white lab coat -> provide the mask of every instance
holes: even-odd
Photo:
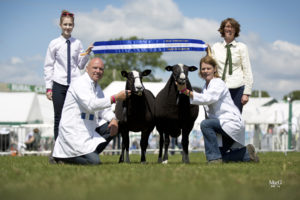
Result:
[[[111,108],[111,103],[110,98],[105,98],[100,86],[93,81],[87,73],[86,73],[71,83],[67,93],[62,112],[62,115],[59,127],[59,134],[55,143],[53,153],[53,157],[64,158],[74,157],[79,156],[93,152],[100,143],[105,142],[105,139],[98,134],[94,129],[104,120],[110,122],[115,116]],[[81,113],[85,113],[87,119],[81,119]],[[94,114],[94,120],[88,120],[90,114]]]
[[[214,119],[219,119],[222,129],[234,140],[239,144],[235,144],[236,147],[244,146],[245,140],[245,132],[244,123],[241,115],[239,110],[234,104],[228,89],[224,82],[219,78],[213,78],[210,82],[208,86],[204,85],[202,93],[198,93],[193,90],[193,99],[190,101],[192,104],[203,105],[209,118]]]

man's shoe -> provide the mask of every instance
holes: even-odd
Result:
[[[256,153],[255,151],[255,147],[251,144],[248,144],[246,147],[248,151],[250,158],[250,162],[259,162],[259,158]]]
[[[210,164],[222,164],[223,163],[222,159],[217,159],[215,160],[211,160],[206,163]]]
[[[53,158],[51,154],[49,157],[49,164],[65,164],[65,162],[61,160],[57,159],[55,159],[54,156]]]
[[[49,162],[49,164],[57,164],[56,160],[55,159],[52,155],[51,153],[48,158]]]

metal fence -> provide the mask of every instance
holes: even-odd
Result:
[[[0,126],[0,155],[49,155],[54,144],[53,133],[53,125],[45,124],[29,124],[31,125],[7,126]],[[271,134],[265,132],[255,126],[248,125],[246,128],[245,139],[246,144],[252,143],[258,151],[278,151],[282,152],[295,151],[299,151],[300,147],[300,140],[298,132],[293,134],[292,141],[292,149],[288,150],[288,134],[285,132],[274,132]],[[200,152],[204,151],[204,142],[202,134],[200,130],[200,123],[196,123],[193,130],[191,132],[189,138],[189,152]],[[41,136],[36,149],[28,149],[25,143],[26,143],[26,136],[36,128],[39,130]],[[148,153],[158,153],[159,145],[159,134],[155,128],[149,138],[147,152]],[[130,132],[130,153],[140,153],[140,144],[141,132]],[[102,154],[119,154],[121,146],[121,137],[119,136],[114,138]],[[181,152],[181,135],[178,139],[171,138],[170,146],[169,150],[171,154]]]

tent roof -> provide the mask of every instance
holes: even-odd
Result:
[[[35,106],[38,102],[36,93],[30,92],[0,92],[0,123],[3,124],[16,124],[29,123],[38,121],[42,121],[41,115],[39,107]]]
[[[243,107],[247,109],[249,107],[253,107],[251,106],[258,107],[263,106],[270,103],[270,102],[274,102],[275,99],[271,97],[263,97],[255,98],[251,97],[250,99],[249,97],[249,102]]]
[[[247,102],[246,106],[243,109],[243,116],[244,120],[248,123],[258,124],[262,123],[267,124],[280,124],[284,123],[288,121],[289,113],[289,106],[288,102],[281,101],[276,103],[274,103],[268,106],[264,106],[267,102],[268,104],[267,99],[261,100],[258,99],[260,98],[250,98],[249,102],[249,106]],[[300,119],[300,101],[294,101],[292,105],[292,115],[295,117]]]
[[[37,94],[40,110],[41,110],[42,120],[44,124],[54,124],[54,113],[53,102],[47,99],[46,95],[44,94],[39,94],[38,96]]]

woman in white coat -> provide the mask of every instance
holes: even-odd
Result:
[[[205,152],[208,163],[218,163],[232,161],[245,161],[243,162],[253,161],[258,162],[259,160],[255,152],[254,146],[250,144],[245,147],[244,144],[245,139],[244,124],[239,110],[234,104],[229,91],[224,82],[224,81],[219,78],[217,64],[215,60],[210,56],[208,55],[201,59],[200,64],[199,74],[206,82],[201,93],[199,93],[186,89],[185,85],[181,85],[177,84],[179,91],[189,96],[191,104],[204,105],[205,110],[208,118],[201,122],[201,130],[204,136]],[[223,146],[220,149],[217,138],[217,133],[222,135]]]

